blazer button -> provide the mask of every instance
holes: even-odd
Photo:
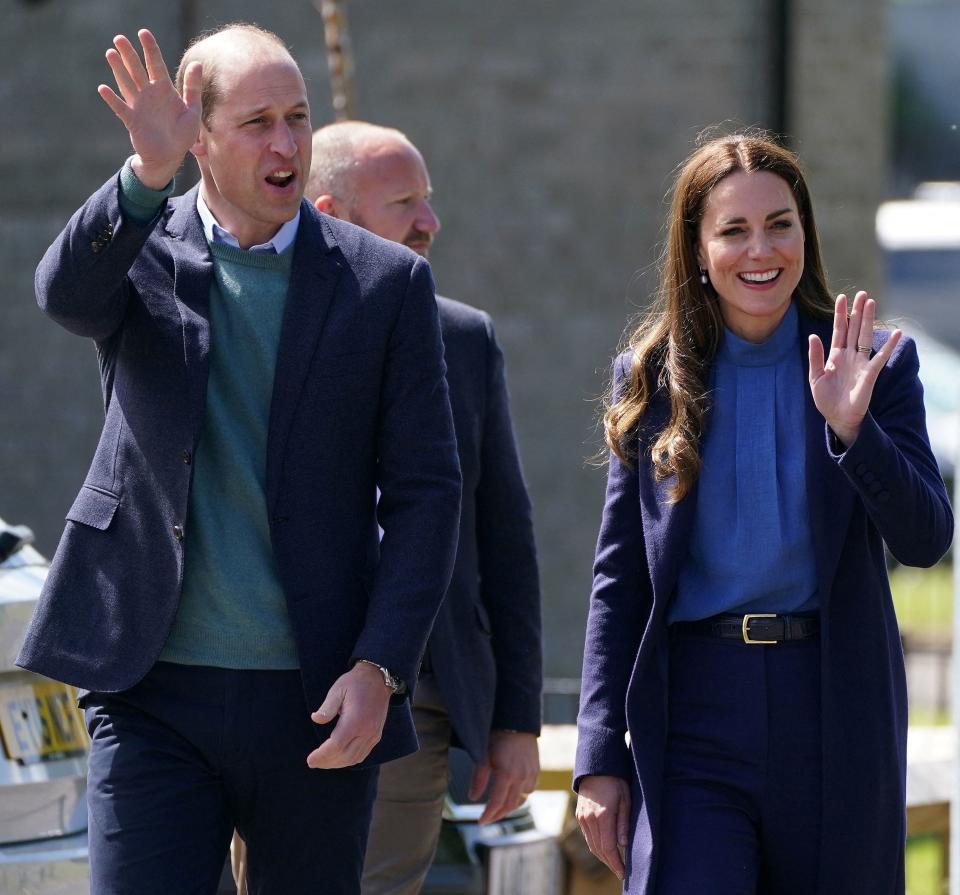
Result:
[[[192,455],[190,451],[185,450],[182,454],[182,459],[185,465],[190,465],[192,462]]]
[[[95,253],[99,253],[104,246],[104,244],[99,240],[95,240],[91,242],[91,250]]]
[[[184,535],[182,526],[176,523],[173,527],[173,532],[174,536],[178,541],[182,541]]]

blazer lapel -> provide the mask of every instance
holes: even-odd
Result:
[[[836,532],[847,530],[854,503],[854,492],[842,471],[827,449],[825,420],[816,407],[809,386],[804,388],[805,402],[805,481],[809,521],[816,558],[820,602],[824,606],[828,598],[843,545],[843,539],[836,536]],[[800,315],[800,328],[803,336],[800,347],[802,353],[805,376],[809,376],[808,338],[810,334],[817,334],[828,352],[832,334],[832,323],[819,322]]]
[[[664,610],[674,590],[682,561],[686,558],[695,514],[697,485],[678,503],[668,503],[668,493],[676,477],[655,483],[651,475],[641,477],[641,504],[648,565],[651,575],[655,612]]]
[[[268,507],[272,516],[276,500],[282,462],[291,425],[319,338],[335,295],[335,291],[342,267],[332,233],[322,225],[322,219],[309,203],[301,204],[301,217],[296,240],[290,281],[282,325],[275,372],[270,417],[267,454],[266,487]]]
[[[669,493],[676,481],[676,476],[656,482],[651,461],[644,462],[641,452],[639,482],[641,510],[648,566],[651,576],[655,612],[664,610],[674,590],[681,563],[686,557],[693,525],[697,500],[697,485],[678,503],[669,502]],[[659,432],[667,422],[669,410],[661,406],[656,414],[651,414],[647,432]],[[643,438],[640,444],[640,452],[648,450],[648,439]]]
[[[193,427],[193,431],[199,433],[204,413],[209,366],[210,329],[209,316],[209,298],[213,269],[212,261],[200,218],[196,208],[197,185],[180,198],[166,225],[169,248],[174,264],[174,291],[183,329],[184,351]]]

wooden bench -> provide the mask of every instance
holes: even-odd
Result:
[[[957,734],[954,726],[939,726],[933,727],[911,726],[908,733],[907,762],[907,839],[934,834],[941,842],[943,858],[943,877],[945,882],[949,877],[950,831],[950,804],[956,793]]]

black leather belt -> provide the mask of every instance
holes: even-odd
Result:
[[[700,620],[678,622],[670,627],[679,632],[737,640],[749,644],[771,644],[785,641],[807,639],[820,633],[819,616],[781,615],[762,613],[751,613],[743,615],[719,615]]]

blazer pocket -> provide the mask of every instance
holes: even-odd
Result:
[[[86,525],[102,531],[108,530],[120,501],[120,496],[107,491],[84,485],[67,514],[66,519],[70,521]]]

